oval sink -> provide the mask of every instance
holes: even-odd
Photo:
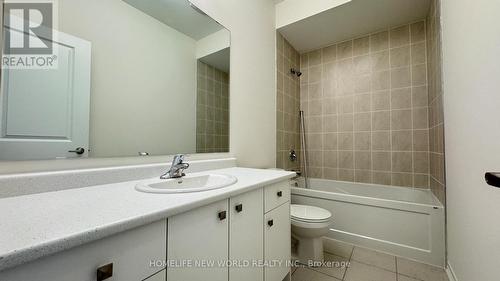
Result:
[[[165,194],[172,193],[185,193],[198,192],[212,190],[226,187],[237,182],[237,178],[231,175],[217,174],[208,174],[204,175],[196,175],[186,176],[182,178],[162,180],[160,179],[156,179],[138,183],[135,188],[139,191],[150,193],[161,193]]]

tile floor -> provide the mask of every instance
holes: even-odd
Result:
[[[304,266],[297,267],[292,269],[292,281],[337,281],[341,280],[350,281],[449,281],[443,269],[378,252],[362,248],[336,242],[334,246],[330,240],[330,245],[325,245],[325,261],[332,262],[321,267],[312,268]],[[340,266],[348,262],[349,266]]]

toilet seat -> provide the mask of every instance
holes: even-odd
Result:
[[[317,207],[313,206],[303,205],[291,204],[291,217],[292,221],[307,223],[325,223],[329,222],[332,215],[329,211],[322,208]]]

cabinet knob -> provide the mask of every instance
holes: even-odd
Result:
[[[105,265],[98,268],[97,271],[97,281],[102,281],[107,279],[113,276],[113,263],[111,263],[106,265]]]
[[[227,212],[226,211],[222,211],[218,213],[218,217],[220,221],[221,219],[221,221],[226,219],[227,216]]]
[[[243,208],[243,205],[241,204],[239,204],[235,206],[235,210],[239,213],[242,212]]]
[[[267,223],[269,227],[272,227],[274,225],[274,221],[272,219],[267,222]]]
[[[278,197],[282,197],[283,196],[283,192],[282,191],[278,191],[277,194]]]

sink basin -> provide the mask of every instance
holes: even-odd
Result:
[[[206,174],[204,175],[191,175],[176,179],[168,179],[166,180],[156,179],[138,183],[135,188],[139,191],[149,193],[161,193],[165,194],[178,193],[186,193],[206,191],[223,188],[231,185],[237,182],[237,178],[231,175],[219,174]]]

